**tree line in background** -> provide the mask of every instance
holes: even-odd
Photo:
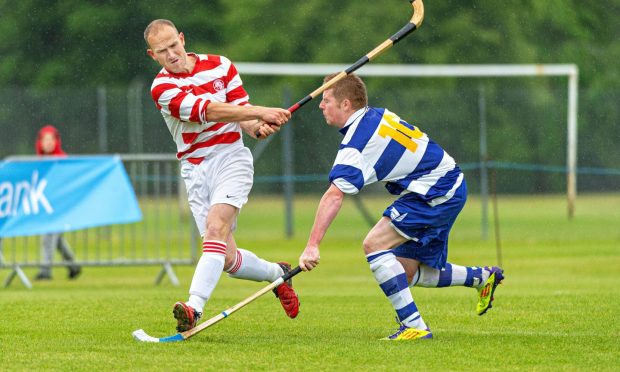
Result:
[[[226,55],[235,62],[282,62],[350,64],[398,30],[411,17],[411,6],[404,0],[361,1],[345,0],[238,0],[137,1],[23,0],[18,2],[0,1],[0,88],[10,91],[17,87],[37,90],[108,87],[118,89],[142,82],[147,89],[158,67],[145,53],[143,30],[155,18],[170,18],[186,36],[188,51]],[[470,64],[575,63],[580,69],[580,98],[579,117],[580,164],[618,168],[620,127],[620,70],[617,62],[620,58],[620,0],[581,1],[573,0],[510,0],[499,2],[492,0],[426,0],[424,25],[418,31],[377,59],[375,63],[433,64]],[[507,91],[495,81],[484,81],[493,120],[499,121],[502,129],[495,134],[501,156],[502,149],[519,155],[518,159],[527,162],[542,162],[552,153],[562,165],[565,142],[565,128],[550,128],[565,123],[565,107],[548,114],[555,123],[548,127],[530,118],[530,112],[549,112],[549,106],[566,105],[565,82],[550,78],[541,81],[517,80],[513,91]],[[439,117],[452,122],[475,116],[477,95],[471,95],[472,83],[463,79],[432,80],[393,89],[394,79],[374,79],[368,84],[376,99],[392,103],[410,94],[421,105],[426,97],[457,101],[459,97],[472,96],[467,107],[452,106],[453,112],[423,112],[422,128]],[[256,104],[280,105],[282,88],[291,84],[290,78],[243,78]],[[321,78],[294,81],[292,99],[296,100],[320,84]],[[0,105],[0,127],[3,133],[15,124],[7,102]],[[494,110],[494,103],[501,107],[535,84],[537,93],[517,98],[522,108]],[[469,153],[475,153],[475,145],[452,139],[451,148],[468,148]],[[300,116],[299,120],[321,120],[309,112]],[[309,149],[315,145],[306,141],[298,144],[298,149]],[[516,136],[526,136],[528,141],[512,141]],[[459,123],[473,130],[477,123]],[[306,131],[315,128],[298,125]],[[511,145],[502,147],[503,140]]]
[[[143,29],[154,18],[172,19],[187,36],[189,50],[225,54],[235,61],[325,63],[351,63],[399,29],[411,16],[411,7],[406,0],[363,1],[343,0],[238,0],[138,1],[24,0],[17,2],[2,0],[0,24],[0,83],[42,87],[78,84],[96,86],[101,84],[124,85],[136,78],[150,79],[156,69],[144,53]],[[620,72],[616,64],[620,57],[620,23],[616,20],[620,10],[620,0],[603,0],[588,2],[573,0],[510,0],[499,2],[492,0],[427,0],[424,24],[412,39],[379,58],[380,63],[448,64],[500,63],[576,63],[580,69],[582,87],[589,89],[617,88],[620,83]]]

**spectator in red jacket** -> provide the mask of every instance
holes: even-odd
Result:
[[[71,265],[67,266],[69,271],[68,275],[69,279],[75,279],[81,272],[81,267],[74,264],[75,260],[74,254],[61,233],[49,233],[41,236],[41,264],[39,272],[35,279],[38,280],[48,280],[52,278],[51,269],[55,249],[59,251],[63,259]],[[62,150],[60,134],[56,128],[51,125],[47,125],[40,129],[36,140],[35,147],[37,155],[44,156],[66,156],[66,153]]]

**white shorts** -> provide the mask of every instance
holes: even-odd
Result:
[[[250,150],[245,147],[237,147],[232,151],[219,153],[212,157],[206,158],[199,164],[195,165],[187,161],[182,161],[181,175],[185,182],[188,195],[188,202],[201,236],[205,236],[207,215],[211,206],[217,204],[228,204],[240,209],[246,203],[253,184],[253,160]],[[236,220],[233,226],[233,231],[236,226]]]

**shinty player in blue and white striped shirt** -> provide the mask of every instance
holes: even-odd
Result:
[[[344,136],[329,177],[331,184],[321,199],[307,245],[299,260],[300,266],[304,271],[311,270],[319,264],[319,246],[327,230],[339,211],[345,194],[356,194],[366,185],[381,181],[391,194],[399,196],[384,212],[382,217],[370,231],[362,244],[371,270],[382,290],[395,309],[400,328],[385,340],[403,340],[432,338],[432,333],[422,318],[413,299],[409,286],[432,287],[464,286],[476,289],[478,293],[477,314],[482,315],[491,307],[494,291],[503,279],[503,270],[498,267],[459,266],[447,262],[447,246],[450,229],[466,202],[467,190],[463,174],[452,157],[424,133],[385,108],[368,107],[365,84],[357,75],[351,73],[324,92],[320,107],[328,125],[337,127]],[[325,77],[326,82],[335,75]]]

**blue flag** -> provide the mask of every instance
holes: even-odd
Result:
[[[72,231],[91,227],[140,221],[142,216],[135,194],[119,156],[95,156],[89,157],[43,158],[39,160],[11,160],[0,162],[0,237],[23,236]]]

